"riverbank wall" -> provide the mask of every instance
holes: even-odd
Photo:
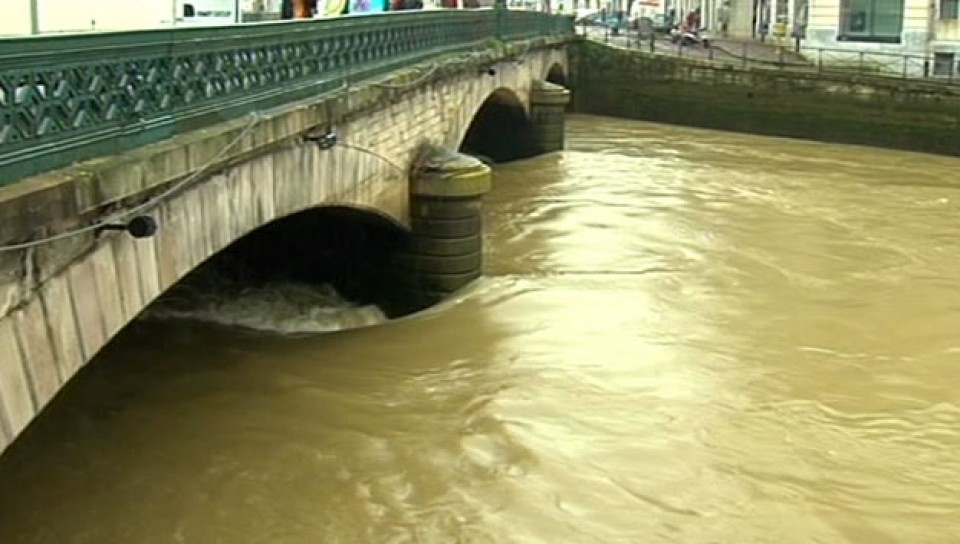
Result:
[[[577,112],[757,134],[892,148],[960,156],[960,87],[891,78],[763,67],[744,68],[697,59],[647,53],[584,40],[571,50],[572,64],[573,110]]]

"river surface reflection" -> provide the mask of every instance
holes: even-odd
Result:
[[[952,543],[960,537],[960,159],[724,133],[586,116],[569,117],[567,152],[496,167],[495,190],[486,198],[487,275],[460,297],[430,312],[384,325],[329,334],[279,335],[173,319],[141,321],[115,342],[0,461],[0,542],[11,543],[599,543]]]

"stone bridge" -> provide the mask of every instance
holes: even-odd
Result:
[[[356,17],[343,20],[271,23],[239,27],[42,38],[29,44],[38,64],[16,62],[28,44],[0,40],[0,354],[0,451],[13,441],[67,381],[145,307],[209,258],[260,227],[311,209],[331,207],[395,225],[408,239],[398,259],[407,263],[407,284],[426,304],[481,274],[479,199],[490,185],[490,169],[458,151],[504,160],[562,148],[562,121],[572,25],[568,18],[498,9]],[[44,54],[59,55],[53,68],[42,65]]]

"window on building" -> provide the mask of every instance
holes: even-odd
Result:
[[[935,76],[952,76],[955,64],[955,57],[954,53],[934,53],[933,74]]]
[[[940,0],[940,5],[939,18],[943,20],[955,20],[960,18],[960,0]]]
[[[183,6],[183,18],[190,18],[195,17],[195,8],[192,4],[186,3]]]
[[[904,11],[904,0],[841,0],[841,26],[838,36],[838,40],[845,41],[857,41],[891,43],[900,43]]]

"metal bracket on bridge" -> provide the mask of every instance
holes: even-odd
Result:
[[[309,131],[304,137],[304,141],[315,142],[320,150],[328,150],[334,147],[338,142],[338,137],[334,131],[326,129],[322,131]]]
[[[154,236],[158,229],[158,225],[155,219],[151,216],[141,215],[133,218],[128,222],[124,224],[106,224],[98,228],[96,232],[98,236],[104,231],[120,230],[127,231],[133,238],[146,238]]]

